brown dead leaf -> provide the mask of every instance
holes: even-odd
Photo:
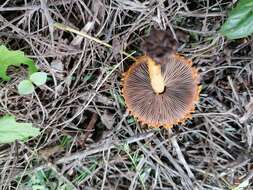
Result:
[[[85,133],[81,134],[79,137],[80,140],[79,141],[80,144],[83,148],[85,145],[86,141],[88,138],[90,134],[91,134],[95,127],[97,119],[97,114],[95,113],[93,113],[88,125],[85,129]]]
[[[64,148],[59,145],[57,145],[50,147],[46,147],[38,151],[38,153],[43,159],[48,160],[49,160],[50,157],[57,153],[59,153],[65,150],[64,149]]]

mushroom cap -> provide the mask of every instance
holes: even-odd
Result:
[[[158,127],[162,126],[167,127],[171,127],[175,124],[182,122],[191,117],[191,114],[194,110],[195,104],[198,100],[199,96],[198,75],[197,70],[193,67],[191,61],[177,54],[165,57],[161,66],[161,70],[165,83],[165,88],[164,92],[160,94],[156,94],[151,86],[150,81],[147,63],[147,55],[136,58],[136,61],[124,75],[122,81],[123,85],[122,92],[128,111],[143,124],[147,124],[149,126]]]
[[[162,58],[170,55],[175,54],[178,44],[176,40],[174,39],[173,34],[169,31],[165,31],[154,29],[152,29],[148,37],[145,38],[141,45],[141,49],[145,52],[145,54],[152,58],[158,64],[162,62]]]

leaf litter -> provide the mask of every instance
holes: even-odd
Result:
[[[41,71],[48,73],[48,82],[32,96],[18,96],[16,87],[22,77],[24,78],[24,72],[13,72],[13,69],[8,69],[7,73],[13,79],[7,82],[0,80],[0,116],[10,114],[36,124],[42,131],[39,136],[25,143],[19,142],[8,145],[0,145],[1,189],[7,189],[14,186],[24,187],[36,170],[48,171],[52,169],[57,177],[54,181],[62,181],[73,189],[84,189],[88,187],[95,189],[171,189],[191,190],[196,189],[215,189],[220,190],[246,186],[251,190],[252,182],[248,180],[252,172],[252,123],[250,119],[251,106],[244,111],[239,108],[237,99],[234,94],[235,91],[239,100],[252,96],[252,41],[249,37],[245,40],[228,41],[216,33],[225,20],[224,13],[233,6],[232,1],[182,1],[176,0],[160,2],[152,1],[121,1],[117,0],[81,1],[14,0],[4,2],[0,8],[0,28],[1,44],[5,44],[12,49],[22,50],[36,60]],[[140,55],[139,45],[153,27],[171,30],[175,34],[184,33],[187,37],[178,37],[180,53],[193,59],[193,64],[200,69],[202,87],[201,96],[192,120],[183,125],[174,127],[170,132],[165,129],[154,130],[143,127],[125,112],[125,105],[120,93],[120,76],[132,63],[130,59],[122,61],[124,57],[121,53],[115,54],[108,48],[74,34],[57,29],[49,29],[50,17],[55,21],[66,24],[80,31],[86,26],[90,35],[111,44],[116,48],[127,48],[123,51],[131,52],[135,51]],[[92,129],[82,147],[78,141],[85,133],[93,112],[98,115],[94,126],[97,132],[102,132],[101,138],[92,139],[94,135]],[[64,150],[53,149],[46,160],[37,151],[52,147],[62,145]],[[108,68],[115,68],[111,76],[107,76]],[[120,148],[126,144],[128,148],[128,154]],[[102,115],[106,112],[112,114],[108,118]],[[240,124],[240,119],[245,113],[244,122]],[[58,65],[54,65],[53,60],[60,60]],[[228,75],[233,83],[232,87],[228,80]],[[228,57],[225,52],[230,52]],[[123,44],[118,44],[122,40]]]

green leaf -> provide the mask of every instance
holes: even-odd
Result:
[[[31,75],[30,76],[30,80],[37,86],[39,86],[45,84],[47,79],[47,73],[43,72],[36,72]]]
[[[20,82],[18,86],[18,91],[20,95],[25,95],[30,94],[34,92],[34,87],[31,81],[29,80],[24,80]]]
[[[253,1],[251,0],[240,0],[236,7],[231,11],[230,12],[227,20],[223,25],[220,30],[220,33],[229,38],[230,39],[236,39],[246,37],[252,34],[253,32]]]
[[[40,132],[38,128],[34,128],[31,123],[17,123],[14,116],[7,115],[0,118],[0,143],[10,143],[15,141],[16,140],[26,140],[30,137],[34,137],[40,134]]]
[[[8,50],[5,46],[1,45],[0,48],[0,78],[1,78],[6,81],[8,81],[11,79],[7,74],[6,72],[9,66],[13,66],[20,67],[21,64],[24,64],[28,66],[29,75],[37,71],[37,69],[32,59],[26,57],[22,51],[16,51]]]

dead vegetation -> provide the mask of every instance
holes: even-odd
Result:
[[[47,184],[59,181],[70,189],[203,189],[221,190],[231,189],[252,178],[252,145],[253,125],[250,118],[252,110],[253,52],[252,38],[242,40],[228,41],[216,32],[224,21],[228,8],[232,7],[232,1],[218,0],[187,1],[181,0],[156,1],[122,0],[17,0],[2,0],[0,4],[0,43],[6,44],[9,48],[22,50],[35,60],[40,69],[50,75],[46,85],[36,90],[36,94],[29,96],[19,96],[16,87],[19,81],[24,78],[26,69],[16,70],[10,67],[9,72],[13,79],[9,82],[0,82],[0,115],[13,114],[19,120],[32,122],[43,131],[40,136],[26,143],[20,142],[0,146],[0,189],[29,189],[28,182],[37,171],[51,171]],[[202,87],[200,100],[192,119],[183,125],[175,126],[172,130],[141,127],[125,110],[124,102],[120,94],[120,75],[133,63],[119,52],[123,50],[140,55],[139,45],[152,27],[171,30],[179,42],[178,51],[192,59],[195,66],[199,68]],[[111,49],[72,33],[62,31],[53,27],[55,21],[85,32],[112,45]],[[246,188],[251,189],[250,185]]]

